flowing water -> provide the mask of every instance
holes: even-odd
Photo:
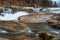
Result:
[[[23,30],[26,34],[31,34],[31,33],[34,33],[35,31],[37,31],[37,32],[40,31],[41,32],[41,31],[45,31],[53,34],[59,34],[60,33],[60,29],[56,29],[49,26],[48,26],[48,24],[32,24],[32,25],[36,25],[34,27],[31,26],[31,27],[28,26],[25,31]],[[28,15],[30,13],[24,12],[25,11],[17,12],[15,14],[9,14],[7,13],[7,14],[3,13],[5,16],[0,16],[1,19],[0,20],[7,20],[8,18],[7,17],[9,17],[9,18],[15,18],[15,19],[13,19],[13,20],[16,20],[19,16]],[[16,34],[20,34],[21,32],[9,32],[2,29],[0,29],[0,36],[2,34],[2,35],[4,34],[6,35],[9,34],[9,35],[16,35]],[[38,9],[34,9],[34,11],[36,11],[36,12],[40,12],[38,7]],[[17,18],[14,17],[18,16]],[[15,16],[12,16],[12,15],[15,15]],[[9,19],[9,20],[12,20],[12,19]],[[36,29],[36,30],[33,30],[33,29]],[[48,17],[48,18],[50,18]],[[22,14],[22,15],[21,14]],[[10,16],[9,15],[10,15]],[[6,16],[6,17],[5,16]],[[12,16],[12,17],[11,16]]]

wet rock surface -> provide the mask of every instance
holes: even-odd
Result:
[[[13,32],[16,31],[16,32],[20,30],[18,29],[22,26],[20,25],[19,24],[15,22],[10,22],[12,21],[8,22],[10,21],[1,21],[0,24],[1,22],[0,27],[1,29],[5,29],[4,30]]]
[[[20,20],[24,22],[31,23],[47,23],[47,19],[48,20],[54,15],[42,15],[36,14],[34,15],[24,16],[20,17]]]
[[[49,20],[52,17],[52,15],[39,15],[38,13],[37,15],[27,15],[27,16],[22,16],[22,17],[20,17],[20,20],[17,22],[16,21],[0,21],[0,28],[5,29],[10,31],[20,31],[20,29],[25,29],[25,28],[29,27],[28,25],[30,23],[34,24],[34,23],[46,23],[47,24],[47,20]],[[36,24],[35,24],[36,25]],[[30,27],[31,27],[31,26]]]
[[[8,36],[0,36],[1,37],[5,38],[9,40],[50,40],[54,38],[55,36],[46,32],[39,33],[39,36],[34,37],[25,35],[16,35],[12,36],[14,35],[10,36],[12,35]]]
[[[51,21],[52,22],[50,19],[53,17],[53,15],[27,15],[27,16],[22,16],[22,17],[20,17],[20,20],[17,22],[16,21],[0,21],[0,28],[10,32],[12,31],[12,32],[18,32],[23,29],[25,30],[28,26],[32,31],[36,33],[42,32],[45,31],[46,33],[41,33],[44,34],[43,36],[45,35],[44,39],[40,37],[40,36],[42,36],[42,35],[36,37],[34,36],[33,38],[31,35],[29,36],[28,35],[21,35],[19,34],[20,35],[0,36],[4,38],[10,39],[9,40],[44,40],[45,39],[45,40],[48,40],[48,39],[50,40],[50,38],[51,36],[47,35],[46,33],[47,33],[52,29],[49,28],[49,25],[48,22],[50,22]],[[50,20],[50,21],[47,21],[47,20]],[[45,36],[47,39],[45,39]],[[59,19],[59,18],[58,18]],[[53,22],[54,23],[54,22]],[[21,27],[22,27],[22,28]],[[51,32],[50,32],[51,33]],[[24,34],[24,33],[23,33]],[[33,35],[33,34],[32,34]],[[46,37],[47,36],[47,37]]]

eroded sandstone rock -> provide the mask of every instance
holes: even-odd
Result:
[[[54,15],[38,15],[40,14],[36,15],[38,14],[34,15],[24,16],[20,17],[20,21],[22,21],[28,23],[47,23],[47,19],[48,20]]]
[[[21,30],[25,29],[26,25],[25,23],[20,22],[8,21],[1,21],[0,24],[0,29],[3,29],[7,31],[15,32],[19,32]]]

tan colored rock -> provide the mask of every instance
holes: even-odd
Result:
[[[22,28],[22,30],[26,28],[28,26],[26,24],[22,22],[18,22],[10,21],[1,21],[0,24],[0,29],[3,29],[8,31],[12,31],[19,32]]]
[[[34,15],[24,16],[20,17],[20,21],[26,22],[27,23],[47,23],[47,19],[48,20],[53,16],[51,15],[41,15],[37,14],[39,15]]]

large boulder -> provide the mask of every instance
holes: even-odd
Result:
[[[20,21],[22,21],[26,23],[47,23],[47,19],[48,20],[54,15],[45,15],[37,14],[35,15],[31,14],[33,15],[24,16],[20,17]]]

